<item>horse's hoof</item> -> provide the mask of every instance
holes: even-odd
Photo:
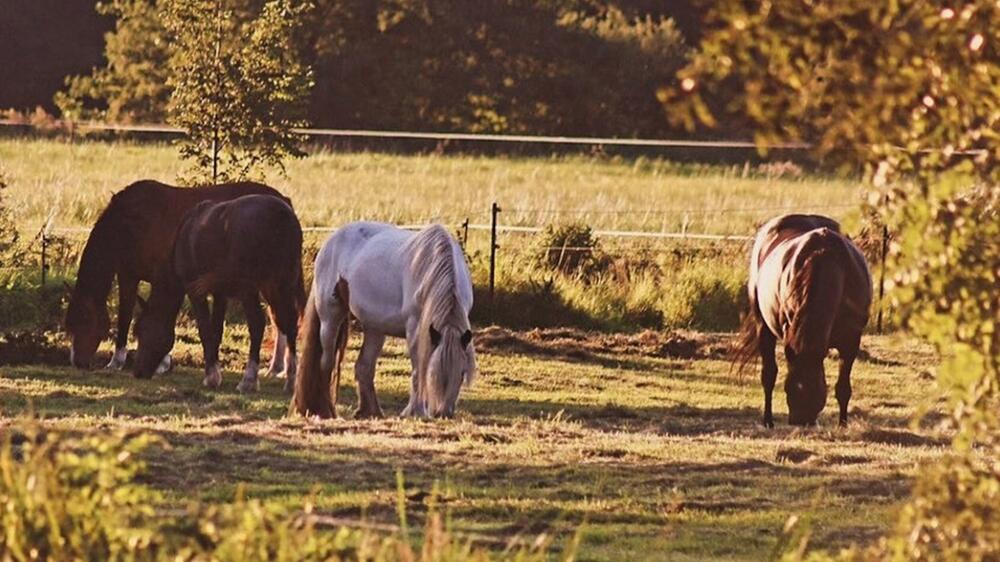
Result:
[[[259,388],[259,383],[255,379],[252,383],[246,380],[241,380],[241,382],[237,384],[236,390],[242,394],[258,392]]]
[[[171,355],[167,354],[163,358],[160,363],[155,370],[155,374],[160,375],[164,374],[172,370],[173,366]]]
[[[764,427],[768,429],[773,429],[774,427],[774,422],[770,420],[765,420],[763,423]]]
[[[205,377],[203,379],[203,385],[208,388],[215,389],[220,388],[222,381],[222,376],[221,372],[217,366],[215,366],[207,370]]]
[[[364,410],[360,409],[356,410],[354,415],[355,419],[377,419],[385,417],[383,413],[380,409],[372,410]]]
[[[126,364],[127,352],[125,349],[121,349],[115,351],[105,369],[114,370],[123,370]]]

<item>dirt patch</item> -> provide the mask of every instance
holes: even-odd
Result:
[[[38,332],[20,331],[18,332],[7,332],[0,334],[0,365],[38,364],[49,365],[69,365],[68,349],[59,343],[55,335],[47,332]]]
[[[901,431],[885,429],[872,428],[865,431],[860,437],[864,441],[893,445],[907,446],[911,447],[944,445],[946,442],[936,439],[905,431]]]
[[[477,348],[490,351],[502,351],[526,354],[539,354],[576,359],[583,359],[596,354],[637,355],[648,357],[665,357],[686,359],[701,358],[723,358],[727,354],[730,336],[721,334],[706,334],[684,331],[663,332],[648,330],[634,334],[608,334],[567,328],[537,329],[524,332],[518,332],[494,326],[479,331],[476,336]]]
[[[823,458],[822,463],[829,466],[838,465],[848,465],[865,464],[870,462],[873,460],[868,457],[860,455],[830,455]]]
[[[791,447],[789,448],[780,448],[776,454],[776,460],[780,462],[787,462],[795,464],[800,464],[809,461],[815,456],[815,452],[804,449]]]

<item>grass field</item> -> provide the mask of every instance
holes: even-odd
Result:
[[[497,550],[512,540],[532,541],[542,532],[557,536],[556,548],[581,529],[580,560],[675,560],[714,559],[759,560],[767,556],[788,516],[797,515],[812,527],[815,546],[835,549],[873,540],[887,529],[919,463],[941,454],[948,439],[927,427],[911,428],[908,421],[934,385],[927,371],[935,361],[927,349],[899,337],[869,337],[855,370],[851,425],[836,428],[835,404],[828,405],[818,429],[791,429],[783,423],[784,397],[776,393],[777,429],[759,427],[760,392],[754,376],[736,380],[716,352],[725,341],[701,336],[693,358],[670,358],[659,352],[663,336],[587,336],[574,332],[512,333],[493,328],[478,334],[481,376],[464,397],[456,421],[399,420],[310,422],[283,417],[288,403],[277,381],[265,380],[259,395],[244,398],[234,391],[243,354],[245,330],[233,328],[223,352],[229,367],[222,390],[213,393],[200,388],[200,373],[189,366],[146,382],[113,372],[84,373],[59,366],[0,367],[0,395],[5,423],[31,408],[52,427],[85,432],[122,428],[155,432],[170,446],[153,451],[145,480],[176,504],[192,498],[225,502],[243,485],[248,496],[298,507],[314,491],[318,511],[347,520],[395,523],[395,472],[401,468],[408,483],[409,513],[418,523],[427,509],[423,500],[438,481],[455,531],[477,536],[481,543]],[[398,411],[406,402],[408,362],[396,341],[380,362],[376,383],[387,412]],[[175,354],[186,364],[198,363],[195,340],[189,333]],[[341,392],[341,414],[348,415],[355,404],[353,389],[346,380]]]
[[[546,158],[515,158],[468,156],[391,155],[370,153],[337,154],[321,151],[289,164],[286,178],[274,177],[270,182],[293,200],[304,226],[336,226],[350,220],[371,219],[413,224],[436,219],[456,225],[468,217],[474,223],[487,222],[491,202],[502,205],[502,224],[543,224],[579,219],[593,227],[605,229],[679,230],[686,224],[690,232],[750,234],[757,223],[783,209],[823,212],[837,218],[851,217],[850,206],[860,204],[860,185],[852,181],[787,175],[753,167],[680,164],[643,158],[632,160],[570,156]],[[39,227],[54,207],[58,226],[90,226],[112,193],[134,181],[150,178],[171,183],[183,169],[172,146],[164,145],[0,139],[0,158],[13,181],[8,197],[26,230]]]
[[[735,378],[723,356],[729,334],[668,330],[677,327],[730,327],[739,316],[746,249],[740,245],[686,243],[670,245],[600,240],[608,258],[597,272],[557,274],[530,262],[531,237],[501,237],[497,316],[476,314],[480,377],[461,402],[459,417],[450,421],[381,420],[313,422],[285,417],[288,401],[277,381],[265,380],[259,394],[245,398],[234,391],[246,348],[246,328],[230,326],[223,348],[225,387],[216,393],[201,388],[199,342],[185,319],[174,355],[181,366],[168,375],[141,382],[121,373],[69,370],[64,342],[55,334],[27,337],[30,346],[50,337],[45,353],[27,356],[34,365],[0,366],[0,424],[6,427],[28,411],[43,417],[45,425],[78,433],[122,428],[155,433],[167,444],[149,452],[146,482],[163,493],[169,507],[195,497],[211,502],[229,501],[241,486],[250,497],[295,507],[315,493],[318,512],[356,523],[396,524],[395,474],[402,469],[408,486],[408,513],[419,522],[427,512],[427,496],[437,482],[454,530],[493,550],[554,535],[553,553],[581,532],[580,560],[767,559],[787,518],[796,514],[811,528],[815,547],[833,549],[870,542],[887,530],[919,466],[944,452],[949,437],[935,429],[941,406],[930,402],[936,359],[928,349],[900,335],[867,336],[855,370],[851,425],[838,429],[832,394],[819,428],[793,429],[784,424],[784,398],[780,382],[774,398],[779,427],[767,431],[758,424],[762,399],[755,375]],[[785,209],[822,212],[843,220],[849,232],[857,227],[861,186],[846,180],[790,175],[769,168],[681,165],[663,161],[561,156],[544,158],[317,153],[289,165],[288,176],[271,182],[292,198],[304,225],[337,225],[358,217],[401,222],[487,223],[490,202],[500,202],[502,224],[545,225],[580,221],[594,228],[750,234],[760,221]],[[170,181],[181,168],[170,146],[0,139],[0,158],[11,185],[3,194],[21,232],[34,233],[52,212],[59,227],[89,227],[114,191],[142,177]],[[409,367],[399,342],[391,342],[378,367],[377,385],[387,413],[405,405]],[[486,275],[486,237],[474,231],[467,246],[481,303]],[[487,325],[490,319],[515,328],[570,325],[604,329],[604,333],[562,328],[513,331]],[[13,283],[0,288],[2,306],[30,301]],[[68,249],[53,274],[71,281],[76,253]],[[356,399],[347,375],[341,393],[340,413],[348,417]],[[46,326],[56,326],[59,299],[47,303]],[[916,427],[909,420],[924,407],[930,414]],[[345,371],[350,374],[358,340],[353,340]]]
[[[292,198],[304,225],[334,227],[354,219],[372,219],[407,224],[441,221],[456,231],[466,218],[475,226],[489,223],[489,207],[495,200],[501,207],[500,224],[538,226],[581,224],[596,229],[707,233],[749,236],[765,219],[783,212],[819,212],[842,220],[847,232],[858,232],[862,189],[855,181],[809,176],[786,164],[766,166],[709,166],[643,158],[633,159],[563,156],[527,158],[471,156],[399,155],[318,151],[289,165],[287,177],[275,177],[272,183]],[[492,321],[519,328],[565,325],[616,331],[649,328],[733,329],[742,306],[747,244],[599,237],[599,267],[559,276],[535,263],[539,237],[507,233],[500,235],[497,274],[498,302],[491,312],[479,306],[474,313],[479,322]],[[89,227],[115,191],[139,179],[154,178],[169,182],[184,168],[170,145],[0,139],[0,157],[11,184],[5,196],[20,229],[29,238],[52,216],[57,228]],[[482,305],[488,280],[489,232],[472,229],[466,246]],[[71,277],[86,233],[62,232],[63,242],[50,247],[53,274]],[[307,244],[315,250],[328,233],[308,233]]]

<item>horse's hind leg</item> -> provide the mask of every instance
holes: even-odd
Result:
[[[249,355],[243,378],[236,388],[240,393],[255,392],[259,389],[258,374],[261,345],[266,324],[266,319],[257,294],[252,294],[243,298],[242,302],[247,322],[250,339],[250,346]]]
[[[358,385],[359,407],[355,414],[357,418],[383,417],[383,413],[378,401],[374,385],[375,367],[385,341],[385,335],[369,331],[365,333],[360,353],[355,365],[355,374]]]
[[[772,404],[773,391],[776,383],[778,368],[775,354],[776,338],[762,321],[759,328],[758,350],[762,360],[761,381],[764,392],[764,411],[763,422],[766,427],[770,428],[774,427]]]
[[[297,351],[296,347],[298,324],[298,312],[292,298],[282,298],[272,305],[276,325],[279,331],[279,342],[285,342],[281,345],[275,345],[275,355],[279,354],[279,346],[285,354],[281,361],[284,367],[284,390],[290,393],[294,390],[297,367],[296,355]]]
[[[207,300],[204,296],[190,298],[191,306],[194,313],[202,345],[205,364],[205,376],[202,383],[208,388],[217,388],[221,385],[222,377],[219,365],[219,347],[221,340],[217,341],[215,323],[216,319],[225,315],[226,302],[224,298],[216,298],[211,312]]]
[[[129,328],[131,324],[137,299],[138,279],[130,276],[123,276],[120,272],[118,276],[119,302],[118,306],[117,329],[115,343],[115,350],[107,366],[108,369],[120,370],[124,368],[126,363]]]
[[[269,309],[269,311],[273,327],[274,337],[274,344],[273,351],[266,376],[282,377],[285,373],[286,366],[285,361],[286,348],[287,338],[280,328],[276,313],[272,305]]]
[[[836,396],[840,411],[839,422],[841,426],[846,426],[848,419],[848,406],[852,393],[851,380],[850,380],[853,364],[858,354],[860,346],[860,333],[846,345],[837,347],[840,357],[839,375],[836,385]]]

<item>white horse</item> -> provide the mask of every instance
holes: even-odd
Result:
[[[325,242],[316,259],[313,284],[305,310],[304,332],[305,336],[291,410],[302,415],[334,417],[340,369],[349,335],[350,315],[357,318],[365,335],[355,367],[359,398],[357,417],[381,417],[382,413],[374,387],[375,366],[387,336],[405,337],[412,366],[411,393],[402,416],[453,417],[462,385],[470,383],[475,372],[475,359],[469,315],[473,302],[472,282],[462,249],[441,225],[432,225],[416,233],[383,223],[357,222],[342,227]]]

